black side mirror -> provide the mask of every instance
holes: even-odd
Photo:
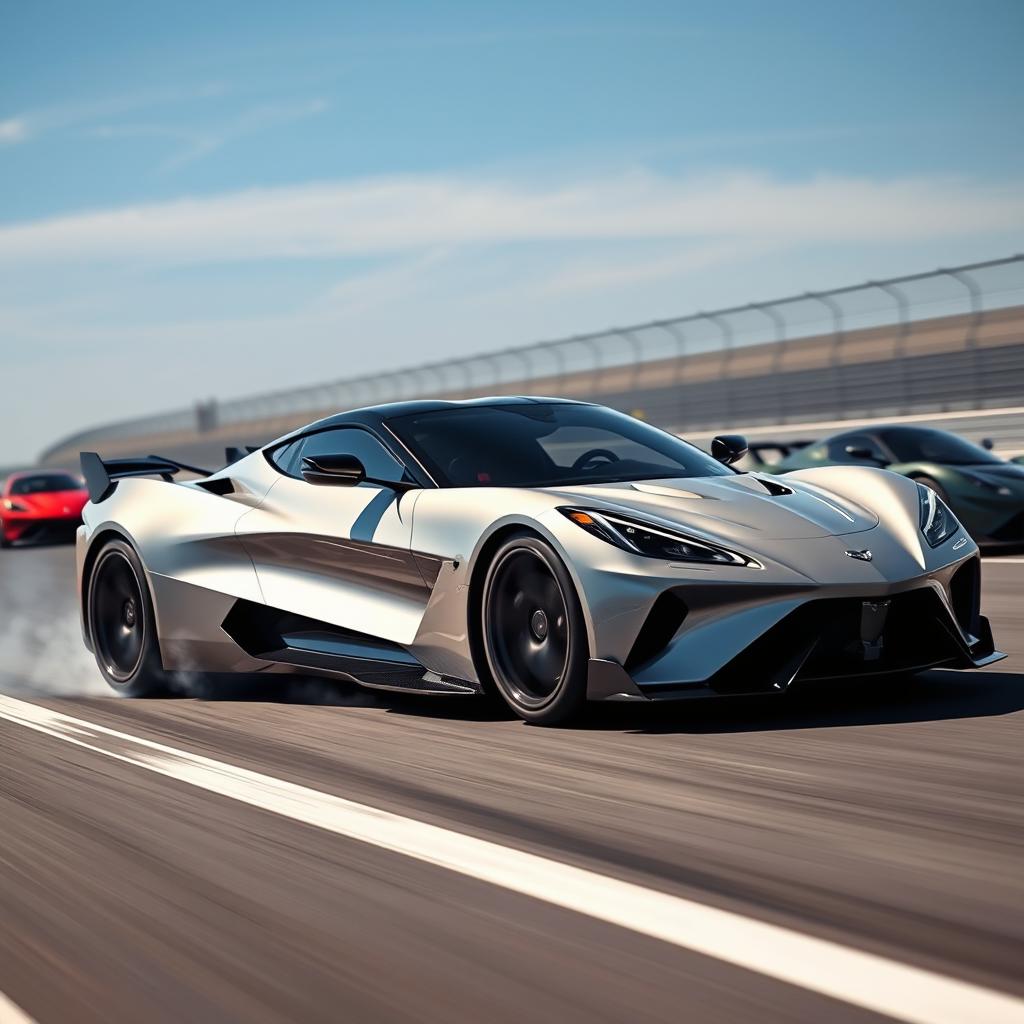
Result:
[[[731,465],[744,457],[748,452],[748,444],[746,438],[741,435],[718,435],[712,440],[711,449],[711,454],[714,459],[726,465]]]
[[[990,438],[983,438],[981,441],[981,446],[985,449],[991,451],[994,447],[994,441]]]
[[[330,454],[313,457],[302,458],[301,475],[305,481],[313,484],[324,485],[356,486],[365,480],[365,468],[358,458],[350,454]]]

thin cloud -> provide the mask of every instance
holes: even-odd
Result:
[[[229,90],[220,82],[208,82],[195,87],[173,90],[129,92],[116,96],[101,97],[46,106],[26,111],[14,118],[0,122],[0,143],[28,141],[55,132],[87,126],[126,114],[183,103],[208,101],[224,97]]]
[[[27,120],[23,117],[17,117],[0,121],[0,145],[11,145],[26,141],[29,136],[29,129]]]
[[[132,206],[0,227],[0,261],[146,261],[157,265],[411,253],[432,248],[539,242],[664,239],[726,240],[731,239],[818,242],[908,242],[1024,229],[1024,182],[992,186],[945,178],[908,178],[885,181],[863,178],[820,177],[791,182],[745,172],[691,180],[635,171],[565,184],[535,184],[429,176],[373,179],[246,191],[211,197]]]
[[[160,167],[161,171],[170,171],[201,159],[222,148],[233,141],[263,132],[271,128],[319,115],[329,108],[328,101],[320,97],[295,103],[272,103],[256,106],[211,131],[191,134],[189,143]]]

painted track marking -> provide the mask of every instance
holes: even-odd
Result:
[[[0,1024],[35,1024],[35,1021],[31,1018],[6,996],[0,991]]]
[[[1024,1017],[1023,999],[751,918],[406,817],[141,738],[10,697],[0,696],[0,718],[102,755],[329,832],[428,863],[594,918],[843,1002],[915,1024],[954,1024],[983,1020],[990,1024],[1020,1024]]]

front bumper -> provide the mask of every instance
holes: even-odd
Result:
[[[12,545],[23,545],[57,543],[69,543],[74,541],[77,529],[82,521],[81,516],[45,518],[12,515],[8,512],[3,521],[0,530],[4,541]]]
[[[989,621],[980,614],[980,565],[976,556],[960,564],[944,584],[927,578],[910,587],[874,588],[868,593],[829,597],[818,593],[797,601],[763,630],[752,632],[744,646],[699,679],[686,674],[687,659],[677,656],[687,648],[677,635],[686,617],[686,593],[681,589],[670,610],[654,608],[644,629],[664,635],[674,628],[669,614],[677,616],[676,630],[658,650],[640,645],[641,660],[632,659],[636,646],[624,665],[610,659],[594,659],[589,663],[588,698],[592,700],[662,700],[785,692],[793,683],[883,676],[940,667],[961,669],[982,667],[1006,657],[995,649]]]

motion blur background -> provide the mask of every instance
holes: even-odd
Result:
[[[507,348],[1011,256],[1024,247],[1024,139],[1019,58],[1024,10],[1018,2],[861,4],[623,3],[485,5],[441,2],[426,4],[193,4],[159,5],[43,3],[6,7],[0,37],[0,337],[3,383],[0,465],[76,460],[79,431],[136,417],[160,417],[83,439],[83,447],[130,450],[140,437],[180,446],[194,433],[222,429],[209,440],[256,442],[325,411],[384,398],[522,390],[591,393],[674,428],[691,429],[1021,404],[1020,320],[983,324],[978,314],[1021,302],[1024,267],[1009,263],[966,277],[944,276],[682,323],[680,329],[601,335],[597,341],[498,357]],[[968,351],[939,361],[940,385],[895,393],[908,370],[866,404],[856,393],[877,388],[869,369],[845,393],[835,374],[799,379],[768,397],[778,374],[929,354]],[[710,361],[667,367],[664,360],[797,337],[816,343],[726,366]],[[895,329],[842,352],[836,336],[888,323]],[[944,332],[907,332],[905,321],[960,315]],[[642,360],[661,361],[646,377],[597,371]],[[395,373],[453,358],[467,362],[433,372]],[[742,380],[709,393],[706,381]],[[695,380],[691,393],[663,391]]]
[[[226,445],[259,443],[324,413],[393,398],[527,392],[594,398],[706,443],[715,431],[806,440],[875,418],[938,424],[1011,456],[1024,450],[1024,11],[1021,0],[612,2],[132,3],[0,0],[0,467],[76,467],[80,448],[220,465]],[[434,702],[323,685],[229,691],[241,700],[126,701],[111,696],[81,641],[70,546],[0,552],[0,1021],[448,1021],[878,1021],[880,1017],[829,993],[828,958],[793,956],[792,984],[744,969],[742,950],[718,960],[147,772],[122,757],[134,741],[89,733],[100,725],[668,894],[948,978],[1024,998],[1022,708],[1024,559],[1003,553],[983,562],[983,607],[1009,660],[979,673],[929,672],[918,688],[853,687],[717,706],[597,710],[580,730],[534,730],[457,699]],[[116,759],[16,725],[24,710],[67,713]],[[853,976],[879,1006],[920,990],[870,973]],[[989,1020],[936,997],[921,1021]]]

